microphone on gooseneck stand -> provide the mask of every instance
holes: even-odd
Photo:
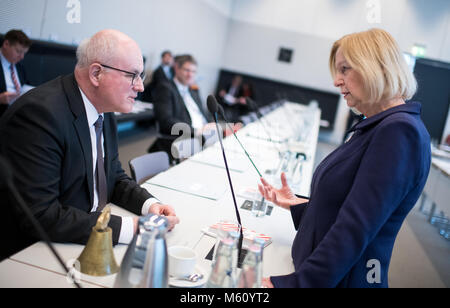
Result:
[[[242,255],[243,233],[243,229],[240,216],[232,183],[229,169],[222,140],[221,132],[219,128],[218,119],[218,105],[216,100],[213,95],[209,95],[207,99],[207,103],[208,109],[212,114],[214,118],[221,148],[225,165],[233,200],[236,214],[236,217],[240,227],[240,235],[238,245],[238,262],[237,267]]]
[[[247,105],[249,105],[252,110],[254,111],[257,116],[258,119],[262,118],[263,116],[258,107],[256,102],[251,98],[249,97],[244,98],[246,99]]]
[[[19,206],[31,223],[39,236],[46,244],[61,265],[68,276],[68,277],[72,277],[71,273],[60,256],[51,243],[49,237],[41,225],[34,216],[29,208],[16,188],[13,182],[13,173],[8,163],[4,158],[0,156],[0,164],[1,178],[4,182],[6,187],[11,192],[13,197]],[[72,280],[73,284],[78,288],[82,288],[73,278]]]
[[[217,113],[220,113],[223,118],[225,121],[227,126],[232,132],[235,138],[236,139],[248,158],[256,171],[260,177],[263,177],[248,153],[238,138],[233,129],[228,122],[228,121],[225,116],[223,108],[219,105],[216,99],[213,95],[209,95],[207,99],[207,106],[209,111],[216,117]],[[218,120],[215,121],[218,122]]]

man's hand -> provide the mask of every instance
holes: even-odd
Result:
[[[237,100],[238,103],[242,105],[247,105],[247,101],[245,97],[239,97]]]
[[[0,93],[0,104],[8,104],[13,100],[19,96],[19,93],[15,92],[9,92],[5,91],[7,92]]]
[[[233,132],[235,133],[240,130],[243,126],[243,124],[239,122],[238,123],[230,124],[230,125],[233,130],[232,132],[227,125],[224,133],[225,137],[227,137],[233,134]]]
[[[150,206],[149,210],[149,214],[155,214],[166,217],[169,223],[168,230],[171,231],[180,221],[176,214],[174,210],[170,205],[166,205],[158,203],[155,203]]]

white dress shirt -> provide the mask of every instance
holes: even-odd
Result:
[[[95,171],[97,158],[97,141],[94,123],[99,119],[99,115],[105,116],[103,114],[99,114],[96,109],[89,100],[80,88],[81,94],[85,108],[89,127],[92,151],[93,172],[94,186],[94,195],[93,206],[91,212],[95,212],[98,207],[98,203],[97,180],[95,175]],[[119,243],[125,244],[129,244],[133,238],[134,232],[134,223],[132,217],[122,217],[122,225],[119,237]],[[141,212],[142,215],[146,215],[151,205],[160,201],[155,198],[148,198],[144,203]],[[104,147],[104,143],[102,144],[103,156],[105,152]],[[104,140],[103,135],[102,131],[102,140]]]
[[[5,58],[0,49],[0,53],[1,63],[2,66],[5,79],[6,87],[6,91],[11,92],[16,92],[16,89],[13,81],[11,75],[11,63]],[[18,73],[15,65],[12,67],[14,67],[15,75],[20,85],[20,81]],[[14,100],[10,103],[11,105]]]
[[[168,80],[172,79],[172,70],[171,72],[172,67],[169,65],[162,65],[162,68]]]
[[[186,107],[191,118],[191,126],[196,130],[201,130],[207,122],[201,111],[189,92],[189,87],[181,84],[176,78],[173,78],[179,92],[183,99]]]

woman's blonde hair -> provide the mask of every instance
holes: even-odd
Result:
[[[378,102],[385,99],[398,98],[400,97],[406,100],[411,99],[417,90],[417,82],[413,74],[409,68],[396,42],[389,33],[381,29],[371,29],[367,31],[347,35],[335,42],[332,48],[329,61],[330,70],[334,79],[337,73],[335,65],[336,55],[339,48],[349,65],[362,76],[365,87],[366,98],[369,103]]]

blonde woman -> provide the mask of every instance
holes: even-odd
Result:
[[[429,135],[420,118],[421,106],[415,102],[404,102],[413,96],[417,87],[416,80],[408,68],[394,39],[384,30],[372,29],[367,31],[348,35],[335,42],[332,48],[329,63],[335,86],[339,88],[349,107],[367,117],[352,128],[354,133],[351,139],[337,149],[322,161],[315,171],[311,185],[310,199],[301,198],[295,195],[287,184],[285,174],[282,175],[282,187],[278,189],[272,186],[263,179],[259,189],[265,198],[286,209],[291,211],[294,224],[298,231],[292,247],[292,254],[295,270],[292,274],[263,279],[265,287],[388,287],[388,271],[393,246],[398,232],[406,216],[419,198],[429,172],[431,156]]]

